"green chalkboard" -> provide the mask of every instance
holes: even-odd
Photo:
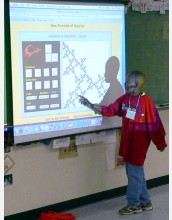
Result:
[[[126,50],[127,72],[134,70],[139,70],[145,73],[147,79],[144,87],[144,91],[151,96],[156,104],[169,103],[169,34],[169,10],[165,14],[161,14],[158,12],[148,12],[144,14],[134,11],[130,10],[126,15]]]
[[[5,52],[4,67],[4,125],[8,125],[6,126],[12,125],[13,118],[12,105],[12,86],[11,71],[10,58],[9,59],[6,57],[11,57],[9,56]]]
[[[8,126],[13,124],[13,120],[12,101],[12,83],[11,66],[11,57],[10,52],[11,54],[10,45],[10,35],[9,16],[9,8],[8,10],[9,5],[8,1],[4,1],[4,41],[4,49],[5,47],[4,54],[4,125],[6,125]]]
[[[4,62],[4,125],[7,125],[7,105],[6,101],[7,97],[5,96],[7,96],[6,91],[6,67]]]

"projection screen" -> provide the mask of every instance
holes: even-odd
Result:
[[[107,118],[96,114],[86,107],[82,106],[79,102],[79,95],[85,96],[93,103],[98,103],[103,105],[107,105],[115,101],[120,95],[124,94],[125,70],[125,12],[124,5],[119,4],[78,2],[58,1],[10,1],[9,5],[10,15],[10,22],[12,73],[13,110],[14,140],[15,144],[52,138],[61,137],[115,128],[121,126],[121,120],[119,117]]]

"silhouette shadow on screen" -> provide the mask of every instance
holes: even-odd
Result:
[[[102,105],[108,105],[114,102],[118,98],[125,93],[123,87],[117,78],[117,76],[119,71],[120,65],[119,59],[115,56],[111,56],[107,61],[105,65],[105,79],[106,83],[109,83],[110,85],[108,89],[103,98],[99,104]],[[115,117],[103,117],[102,125],[106,122],[106,123],[110,123],[113,119],[111,119]]]

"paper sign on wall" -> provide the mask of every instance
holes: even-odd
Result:
[[[91,142],[91,134],[84,134],[82,135],[76,135],[75,139],[75,143],[78,147],[78,145],[90,144]]]
[[[5,174],[11,169],[14,164],[14,162],[9,155],[6,155],[4,159],[4,172]]]
[[[106,166],[107,170],[110,170],[115,168],[115,144],[110,144],[112,145],[106,146]]]
[[[53,140],[53,148],[56,149],[60,148],[69,147],[70,143],[70,137],[64,137],[66,138],[61,138]]]

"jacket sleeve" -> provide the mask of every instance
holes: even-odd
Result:
[[[116,116],[116,115],[121,117],[122,115],[122,102],[125,96],[124,95],[120,97],[115,101],[115,102],[107,106],[103,105],[100,107],[102,107],[102,111],[101,114],[104,116],[111,117]]]
[[[155,121],[153,123],[149,123],[148,126],[150,136],[152,141],[156,146],[158,150],[162,149],[166,147],[167,147],[167,142],[166,144],[165,137],[166,133],[163,125],[159,115],[158,111],[154,105],[154,111]]]

